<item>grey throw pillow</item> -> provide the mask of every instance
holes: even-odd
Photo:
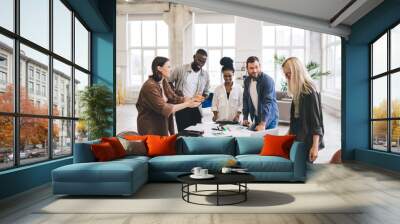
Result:
[[[126,151],[127,155],[131,155],[146,156],[147,154],[147,149],[144,141],[140,140],[129,140],[122,138],[118,137],[118,138],[121,143],[123,147]]]

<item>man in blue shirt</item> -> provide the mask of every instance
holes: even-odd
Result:
[[[261,68],[259,60],[256,56],[252,56],[247,59],[246,64],[247,71],[249,76],[244,80],[243,105],[243,125],[250,126],[250,122],[248,119],[249,113],[252,122],[253,122],[250,128],[252,130],[259,131],[267,129],[271,129],[276,127],[278,123],[279,114],[276,100],[275,85],[274,80],[269,76],[261,71]]]

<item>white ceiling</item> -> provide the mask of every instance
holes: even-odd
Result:
[[[352,1],[350,0],[254,0],[250,1],[236,0],[226,0],[227,2],[231,2],[239,4],[251,5],[252,6],[275,10],[308,17],[329,21],[342,9],[349,3]],[[359,8],[351,15],[345,20],[344,20],[342,24],[347,25],[351,25],[378,5],[384,1],[382,0],[365,0]]]
[[[248,5],[264,8],[277,10],[294,14],[316,18],[325,20],[329,20],[352,0],[253,0],[249,1],[237,0],[226,0],[227,2],[231,2]]]
[[[166,1],[160,0],[117,0],[117,3],[122,4],[135,4],[150,3],[164,2]]]
[[[351,31],[350,26],[382,2],[384,0],[165,0],[172,2],[184,4],[202,9],[216,11],[216,12],[251,18],[263,21],[301,28],[309,30],[347,37]],[[346,10],[342,14],[336,21],[332,20],[350,1],[353,4]]]
[[[171,2],[183,4],[201,9],[250,18],[273,23],[301,28],[319,32],[327,33],[345,37],[349,35],[351,31],[350,26],[378,5],[384,0],[117,0],[121,4],[132,4],[158,2]],[[352,4],[336,21],[332,22],[336,15],[352,1]]]

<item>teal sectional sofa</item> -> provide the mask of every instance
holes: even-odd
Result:
[[[54,194],[81,195],[132,195],[142,186],[148,182],[176,181],[176,177],[181,174],[190,172],[193,167],[199,166],[208,169],[212,172],[218,172],[230,160],[235,159],[241,167],[246,169],[256,177],[256,181],[263,182],[304,182],[306,178],[306,153],[302,142],[293,142],[290,153],[290,159],[272,156],[259,156],[263,143],[263,137],[241,137],[237,138],[227,137],[183,137],[177,139],[177,155],[151,157],[141,156],[129,156],[121,159],[105,162],[96,162],[89,145],[99,142],[95,141],[75,144],[74,163],[52,170],[52,185]]]

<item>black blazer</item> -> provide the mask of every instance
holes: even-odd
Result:
[[[296,140],[304,142],[307,150],[309,150],[312,145],[313,135],[320,135],[319,149],[324,148],[324,143],[323,139],[324,133],[324,129],[323,118],[320,94],[316,91],[312,91],[312,93],[308,94],[301,94],[299,100],[299,120],[297,121],[299,126],[297,132],[294,128],[295,116],[294,118],[295,108],[293,100],[291,105],[290,120],[290,124],[289,133],[296,135]]]

